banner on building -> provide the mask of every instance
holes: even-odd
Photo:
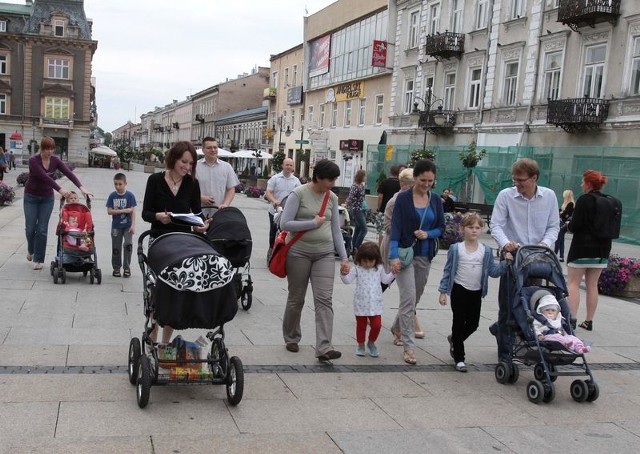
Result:
[[[345,83],[335,87],[335,101],[338,102],[346,101],[352,99],[364,98],[364,81],[358,81],[356,82]]]
[[[287,92],[287,101],[288,105],[295,105],[302,104],[303,100],[303,86],[302,85],[289,88]]]
[[[314,77],[328,72],[329,70],[330,53],[331,43],[331,35],[326,35],[309,43],[309,77]]]
[[[346,140],[339,140],[339,147],[341,151],[363,151],[364,144],[364,140],[351,139]]]
[[[387,50],[388,46],[386,41],[376,40],[373,41],[372,62],[372,66],[377,67],[386,68]]]

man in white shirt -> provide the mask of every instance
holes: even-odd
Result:
[[[537,185],[540,172],[537,162],[531,159],[523,158],[515,162],[512,167],[512,176],[513,186],[500,191],[495,202],[491,218],[491,233],[500,248],[515,255],[515,251],[522,245],[542,245],[553,248],[559,232],[559,214],[558,203],[555,193],[551,189]],[[506,325],[509,312],[509,303],[516,286],[512,281],[509,287],[510,273],[501,276],[499,292],[499,312],[497,325],[491,326],[498,329],[495,333],[498,345],[498,360],[511,365],[511,347],[513,342],[512,333]]]
[[[283,162],[283,168],[282,172],[272,176],[267,183],[265,198],[270,202],[268,212],[270,222],[269,245],[267,260],[269,260],[277,232],[277,226],[274,221],[274,216],[281,205],[282,200],[290,194],[293,189],[301,185],[301,183],[297,177],[293,175],[294,167],[294,161],[289,158],[285,158]]]
[[[211,137],[205,137],[203,140],[203,148],[204,158],[197,161],[196,168],[196,177],[200,186],[202,211],[205,216],[210,217],[216,210],[230,206],[235,195],[235,188],[239,183],[237,176],[231,165],[224,161],[218,159],[218,148],[217,141]]]

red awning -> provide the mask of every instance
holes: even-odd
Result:
[[[22,135],[18,132],[16,131],[10,135],[10,140],[21,140],[23,139]]]

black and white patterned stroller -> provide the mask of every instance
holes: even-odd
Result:
[[[562,328],[568,334],[573,334],[570,311],[566,298],[568,292],[560,263],[552,250],[544,246],[529,245],[519,248],[508,271],[510,303],[507,325],[512,342],[511,350],[512,363],[501,361],[495,366],[495,378],[501,384],[517,382],[519,375],[518,363],[528,366],[534,365],[534,379],[527,384],[527,397],[532,403],[551,402],[555,396],[554,383],[559,376],[587,376],[586,380],[575,379],[570,386],[570,392],[573,399],[578,402],[593,402],[599,397],[599,389],[583,353],[577,353],[555,341],[539,340],[534,331],[534,319],[544,325],[548,322],[537,310],[541,297],[552,294],[559,304],[562,315]],[[494,335],[498,334],[495,325],[489,328]]]
[[[216,250],[230,261],[235,270],[233,280],[238,300],[245,311],[250,309],[252,302],[253,285],[250,273],[250,259],[252,251],[252,237],[245,217],[239,209],[234,207],[228,207],[217,211],[212,215],[210,224],[206,234]]]
[[[148,257],[144,252],[144,240],[150,235],[148,231],[139,236],[138,243],[138,259],[143,275],[143,294],[145,318],[145,328],[141,339],[134,337],[130,342],[128,360],[128,371],[130,383],[135,385],[138,405],[143,408],[148,404],[151,386],[173,383],[204,383],[225,385],[230,405],[236,405],[242,400],[244,381],[242,362],[238,357],[229,357],[224,340],[224,324],[232,320],[237,312],[236,294],[233,283],[234,269],[230,261],[218,253],[204,236],[179,232],[167,233],[156,238],[148,247]],[[162,345],[151,341],[150,334],[158,326],[170,326],[177,330],[190,329],[210,329],[206,336],[211,343],[210,350],[189,343]]]

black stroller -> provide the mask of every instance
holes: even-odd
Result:
[[[207,232],[207,236],[216,250],[230,261],[235,270],[233,281],[237,297],[242,307],[245,311],[249,310],[252,304],[252,297],[253,287],[250,272],[250,260],[252,249],[252,237],[245,217],[239,209],[234,207],[228,207],[217,211],[212,215],[210,225]]]
[[[531,245],[521,247],[517,252],[508,272],[510,301],[507,327],[513,340],[512,349],[512,363],[500,362],[495,366],[495,378],[500,383],[515,383],[519,378],[518,362],[527,366],[534,365],[534,379],[527,384],[527,397],[532,403],[551,402],[555,396],[554,383],[559,376],[588,376],[587,380],[574,380],[570,386],[570,392],[573,399],[578,402],[593,402],[599,397],[599,390],[583,353],[577,353],[568,349],[559,342],[539,340],[535,334],[533,323],[537,319],[541,324],[546,324],[546,319],[536,311],[541,296],[552,294],[560,305],[562,316],[562,327],[567,334],[574,334],[570,321],[570,311],[566,298],[568,293],[561,266],[556,256],[551,249],[543,246]],[[496,332],[493,326],[489,329],[495,336]]]
[[[82,272],[85,277],[89,275],[90,283],[101,284],[102,274],[97,264],[97,254],[94,239],[95,235],[91,212],[91,200],[87,196],[85,205],[78,203],[66,203],[64,198],[60,198],[60,218],[56,229],[57,239],[56,257],[50,264],[50,271],[54,284],[66,284],[67,272]]]
[[[204,383],[226,385],[228,402],[235,407],[243,397],[244,379],[242,361],[237,357],[229,357],[224,341],[224,324],[233,319],[237,311],[235,288],[231,283],[234,273],[231,263],[217,252],[204,236],[188,233],[177,232],[164,234],[155,239],[148,248],[148,256],[143,253],[143,240],[151,234],[147,230],[138,239],[138,259],[143,275],[143,296],[146,321],[141,340],[135,337],[130,342],[128,358],[128,373],[130,383],[136,386],[137,403],[143,409],[148,403],[151,386],[173,383]],[[178,330],[193,328],[200,329],[211,329],[205,337],[211,342],[210,351],[194,345],[162,345],[151,341],[150,334],[158,326],[168,325]]]

